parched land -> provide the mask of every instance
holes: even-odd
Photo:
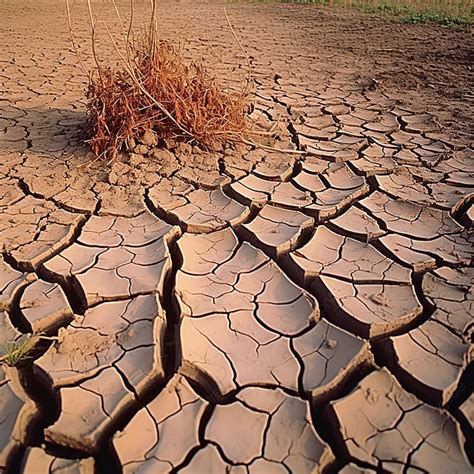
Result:
[[[209,153],[189,144],[158,143],[152,134],[144,138],[131,155],[110,163],[95,159],[83,142],[85,69],[91,68],[90,28],[84,2],[78,2],[71,15],[80,58],[71,47],[63,1],[4,0],[0,2],[0,343],[5,354],[0,370],[0,471],[16,473],[99,472],[271,473],[276,472],[393,472],[472,473],[473,449],[473,247],[474,191],[472,70],[474,45],[472,27],[453,29],[438,26],[405,25],[347,10],[283,4],[226,4],[228,15],[252,63],[254,106],[250,116],[260,129],[279,130],[272,147],[304,153],[276,152],[236,143]],[[226,22],[222,2],[160,2],[159,27],[163,39],[186,39],[188,58],[204,58],[211,70],[235,87],[247,73],[246,61]],[[121,35],[111,3],[96,1],[95,6],[117,39]],[[114,51],[101,28],[98,39],[99,61],[115,61]],[[137,1],[136,24],[146,17],[148,1]],[[118,4],[126,18],[128,0]]]

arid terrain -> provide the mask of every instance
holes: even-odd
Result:
[[[474,443],[473,346],[473,281],[474,159],[473,29],[468,26],[456,29],[432,25],[406,25],[352,11],[307,5],[160,1],[159,26],[163,39],[186,39],[187,57],[201,59],[225,82],[239,80],[248,73],[245,58],[226,22],[224,6],[251,62],[254,83],[252,119],[261,129],[280,130],[272,147],[302,152],[277,152],[235,143],[210,153],[186,143],[157,147],[154,135],[145,136],[132,154],[110,163],[94,158],[83,141],[86,77],[81,66],[92,68],[89,22],[85,2],[77,0],[71,18],[80,57],[72,49],[62,0],[0,0],[0,344],[10,364],[0,365],[0,472],[43,473],[175,473],[472,473]],[[95,0],[94,5],[117,39],[121,32],[110,2]],[[99,61],[117,60],[102,27],[98,35]],[[136,1],[135,23],[138,29],[150,2]],[[129,1],[117,2],[125,20]]]

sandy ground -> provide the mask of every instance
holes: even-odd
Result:
[[[303,154],[264,151],[238,145],[207,154],[187,143],[158,150],[151,135],[131,155],[111,164],[95,161],[82,142],[85,76],[70,44],[62,1],[0,1],[0,249],[0,343],[22,339],[28,332],[55,339],[32,338],[27,356],[16,368],[0,367],[0,471],[33,473],[66,472],[337,472],[471,472],[473,455],[472,334],[472,238],[474,171],[471,146],[473,137],[472,28],[455,30],[434,26],[402,25],[351,11],[282,4],[227,4],[227,12],[251,60],[256,102],[250,117],[263,128],[279,127],[275,147],[298,150]],[[247,74],[244,57],[227,26],[221,2],[163,2],[160,9],[160,32],[166,38],[187,38],[188,57],[205,58],[214,73],[236,83]],[[83,2],[71,14],[80,57],[87,70],[91,66],[89,28]],[[102,28],[98,40],[101,61],[113,61],[115,56]],[[107,1],[96,3],[117,38],[120,31]],[[136,24],[145,16],[147,2],[137,2]],[[118,2],[125,19],[128,2]]]

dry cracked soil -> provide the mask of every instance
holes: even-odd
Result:
[[[150,136],[128,157],[110,164],[93,160],[81,138],[85,114],[83,91],[87,80],[70,45],[63,2],[50,0],[0,1],[0,249],[0,338],[3,345],[33,334],[17,367],[0,367],[0,472],[38,473],[146,472],[231,473],[465,473],[472,472],[474,407],[472,358],[473,299],[472,238],[474,171],[472,146],[472,30],[399,24],[349,11],[283,4],[227,4],[227,12],[252,62],[256,101],[250,116],[261,128],[279,130],[274,147],[299,150],[302,154],[273,152],[238,145],[209,153],[187,144],[158,149]],[[221,2],[160,2],[160,32],[164,37],[187,38],[187,55],[207,58],[216,74],[233,79],[246,75],[245,60],[226,23]],[[84,2],[77,2],[71,15],[80,57],[86,68],[91,66],[89,27]],[[120,32],[109,2],[93,2],[116,35]],[[114,54],[102,30],[97,34],[101,61]],[[148,2],[137,2],[136,21],[144,16]],[[118,4],[126,15],[127,1]]]

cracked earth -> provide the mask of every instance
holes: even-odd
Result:
[[[249,55],[255,81],[255,104],[250,116],[262,129],[279,129],[273,147],[303,151],[298,155],[236,145],[206,153],[188,144],[158,148],[152,135],[137,144],[131,156],[108,165],[94,160],[82,142],[85,79],[70,45],[61,1],[0,2],[2,52],[0,59],[0,344],[29,338],[26,356],[16,367],[0,366],[0,471],[32,473],[152,472],[215,473],[331,472],[354,473],[472,473],[474,408],[473,365],[472,222],[474,218],[474,165],[471,151],[473,106],[467,64],[472,31],[392,24],[354,12],[293,5],[228,5],[228,13]],[[246,74],[245,62],[217,2],[181,3],[160,7],[160,32],[167,37],[186,36],[189,57],[206,56],[216,72],[236,79]],[[83,5],[73,11],[74,33],[84,61],[90,67],[88,25]],[[108,42],[99,34],[103,57],[113,56]],[[105,6],[102,15],[114,26],[113,11]],[[144,4],[137,4],[137,18],[145,14]]]

